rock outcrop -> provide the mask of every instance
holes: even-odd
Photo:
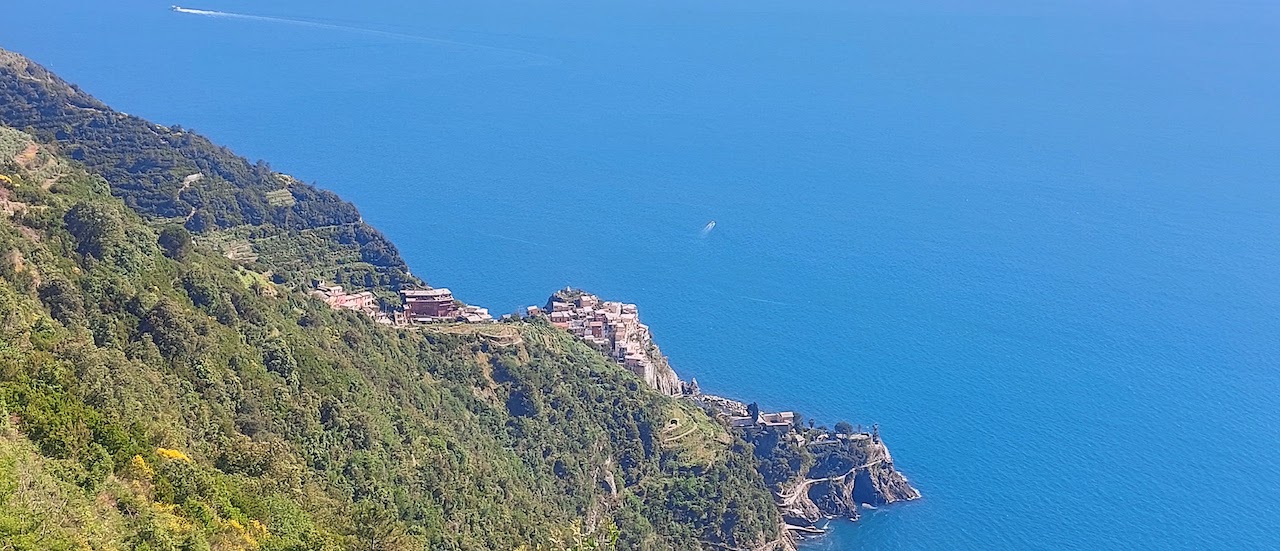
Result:
[[[669,395],[685,394],[689,387],[682,382],[654,341],[648,326],[640,322],[637,305],[604,300],[578,289],[566,288],[551,295],[544,308],[530,307],[527,314],[534,316],[545,316],[553,325],[568,330],[576,336],[592,344],[644,380],[649,386]]]
[[[920,494],[894,466],[888,450],[881,440],[869,440],[865,445],[869,461],[841,476],[823,479],[814,483],[807,492],[809,499],[822,516],[839,516],[857,520],[859,505],[877,506],[920,498]]]
[[[743,426],[744,437],[754,445],[766,483],[773,489],[779,511],[788,529],[800,535],[820,533],[816,523],[825,518],[842,517],[857,521],[860,507],[881,505],[920,498],[920,494],[894,466],[893,459],[879,435],[878,426],[868,433],[846,427],[844,432],[831,432],[823,428],[808,428],[795,424],[784,426],[768,422],[772,414],[756,414],[755,422]],[[733,401],[712,397],[700,400],[705,406],[732,420],[744,420],[731,414],[738,409]]]
[[[820,518],[827,516],[835,516],[855,519],[859,517],[858,507],[859,503],[854,496],[854,479],[857,475],[851,474],[835,480],[823,480],[814,484],[807,493],[809,503],[813,504],[813,514],[804,519],[812,523]]]
[[[540,317],[592,344],[644,380],[646,384],[666,394],[688,398],[732,428],[742,430],[742,436],[754,446],[760,472],[774,492],[786,537],[766,545],[794,549],[794,539],[823,533],[815,524],[823,518],[841,517],[857,520],[861,506],[876,506],[920,498],[920,494],[894,466],[892,457],[875,427],[869,433],[849,426],[837,431],[802,426],[795,412],[763,413],[757,405],[701,393],[696,381],[682,382],[656,344],[648,327],[640,322],[635,304],[607,301],[578,289],[566,288],[552,295],[544,307],[528,307],[527,316]]]
[[[651,334],[647,327],[642,324],[636,324],[639,326],[630,331],[626,331],[622,339],[626,350],[641,350],[643,355],[642,359],[635,361],[629,360],[624,353],[622,361],[650,386],[668,395],[679,395],[684,393],[686,385],[682,382],[659,347],[653,342]]]
[[[877,443],[884,451],[885,461],[857,470],[853,477],[851,491],[852,499],[858,503],[876,506],[903,501],[915,500],[921,497],[919,491],[910,485],[907,479],[895,468],[882,443]]]

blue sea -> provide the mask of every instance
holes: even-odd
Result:
[[[925,498],[868,512],[859,523],[841,522],[811,549],[1280,549],[1280,4],[1271,0],[904,0],[601,0],[431,1],[203,0],[192,8],[254,17],[173,12],[168,1],[40,1],[7,4],[0,46],[25,53],[123,111],[197,130],[249,157],[343,194],[398,244],[416,274],[498,314],[535,303],[568,284],[636,304],[680,374],[712,392],[800,412],[824,422],[878,423],[900,467]]]

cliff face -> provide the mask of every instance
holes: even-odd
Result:
[[[657,345],[652,342],[652,336],[648,330],[633,334],[630,342],[644,350],[645,361],[639,362],[632,370],[650,386],[667,395],[678,395],[684,392],[685,386]]]
[[[814,484],[808,492],[809,503],[814,505],[811,515],[805,518],[808,522],[813,522],[820,518],[827,516],[835,516],[853,519],[859,518],[858,507],[859,503],[854,496],[854,479],[856,475],[852,474],[835,480],[825,480]]]
[[[536,315],[544,315],[555,325],[592,344],[637,375],[651,387],[665,394],[674,396],[686,393],[686,386],[680,379],[654,341],[649,327],[640,322],[637,305],[611,301],[604,301],[596,296],[577,289],[567,288],[553,294],[541,310],[534,308],[529,311]]]
[[[857,520],[861,505],[875,506],[920,498],[920,494],[895,467],[892,458],[876,427],[869,433],[845,427],[843,431],[831,432],[824,428],[809,428],[799,425],[781,425],[769,422],[782,414],[756,414],[755,421],[731,414],[738,408],[725,406],[725,399],[704,396],[702,403],[745,426],[744,437],[753,444],[765,481],[773,490],[780,513],[790,529],[802,534],[819,532],[813,524],[825,517],[842,517]]]
[[[867,454],[871,460],[839,477],[824,479],[813,484],[807,493],[810,501],[822,516],[837,516],[855,519],[859,518],[858,507],[863,504],[875,506],[920,498],[920,494],[894,466],[887,448],[881,441],[873,441],[866,444]]]
[[[919,491],[910,485],[906,477],[896,470],[888,450],[881,441],[876,441],[872,445],[876,455],[881,456],[880,460],[856,471],[851,482],[844,479],[855,502],[877,506],[890,503],[913,500],[921,497]]]

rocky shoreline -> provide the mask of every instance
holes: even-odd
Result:
[[[870,431],[841,422],[833,430],[811,421],[805,426],[800,415],[790,412],[764,413],[754,404],[700,392],[696,379],[682,381],[655,343],[648,326],[642,324],[635,304],[607,301],[579,289],[565,288],[551,295],[544,306],[529,306],[523,314],[526,318],[542,318],[588,342],[644,380],[650,386],[666,394],[694,402],[755,447],[755,453],[782,517],[785,544],[793,549],[797,540],[822,534],[826,531],[817,524],[824,519],[838,518],[859,519],[861,507],[873,507],[920,498],[920,494],[896,468],[891,455],[874,424]]]
[[[776,455],[812,456],[815,464],[807,470],[793,469],[770,486],[787,529],[798,536],[824,533],[817,523],[825,519],[844,518],[857,521],[860,516],[859,509],[918,499],[922,496],[895,467],[892,457],[875,426],[868,432],[858,427],[850,431],[838,425],[835,430],[817,426],[805,426],[797,415],[791,412],[769,413],[760,412],[757,406],[718,396],[699,394],[688,397],[728,424],[741,430],[743,437],[757,447],[758,458],[761,446],[771,446],[763,459]]]

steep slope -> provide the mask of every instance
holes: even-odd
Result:
[[[335,310],[267,277],[263,266],[234,262],[193,240],[187,230],[121,203],[118,190],[57,155],[70,149],[3,127],[0,166],[0,479],[0,538],[18,549],[503,549],[520,547],[662,549],[757,546],[777,539],[779,521],[748,444],[727,434],[696,408],[662,395],[572,336],[540,323],[510,324],[516,338],[494,340],[478,332],[428,332],[379,326],[363,315]],[[703,430],[668,439],[671,420],[700,418]],[[48,178],[47,163],[26,162],[32,157],[58,163],[58,177]],[[84,147],[78,160],[89,167],[102,164]]]
[[[393,289],[406,282],[416,283],[394,245],[379,232],[363,222],[354,206],[333,194],[275,172],[264,162],[252,163],[201,136],[176,126],[167,127],[116,111],[33,62],[13,52],[0,50],[0,124],[25,130],[107,180],[113,195],[150,220],[180,223],[225,254],[244,260],[254,260],[281,278],[303,281],[314,277],[356,288]]]
[[[878,436],[790,424],[740,424],[747,404],[697,394],[696,385],[681,383],[631,304],[580,305],[581,291],[558,292],[547,304],[574,302],[583,316],[557,321],[553,315],[489,326],[385,327],[357,313],[335,311],[302,293],[311,277],[374,290],[387,298],[401,283],[416,283],[391,245],[340,198],[236,156],[195,134],[118,113],[23,57],[0,50],[0,117],[27,130],[0,126],[0,538],[20,549],[102,548],[189,549],[489,549],[510,548],[601,549],[790,548],[783,522],[806,522],[825,514],[856,515],[857,506],[919,497],[892,463]],[[608,323],[607,336],[577,327],[573,321]]]
[[[887,447],[880,438],[878,427],[868,434],[842,421],[834,431],[824,427],[805,427],[798,423],[786,426],[768,425],[752,425],[743,428],[743,437],[751,443],[759,461],[759,469],[770,488],[774,491],[781,514],[789,526],[812,528],[818,519],[835,516],[858,519],[860,506],[876,506],[919,498],[920,494],[896,468]]]
[[[551,295],[542,310],[553,325],[565,329],[582,338],[607,355],[626,366],[649,386],[667,395],[682,395],[690,388],[679,377],[671,366],[668,359],[654,342],[652,334],[647,326],[641,323],[637,305],[603,300],[582,290],[568,287]]]

